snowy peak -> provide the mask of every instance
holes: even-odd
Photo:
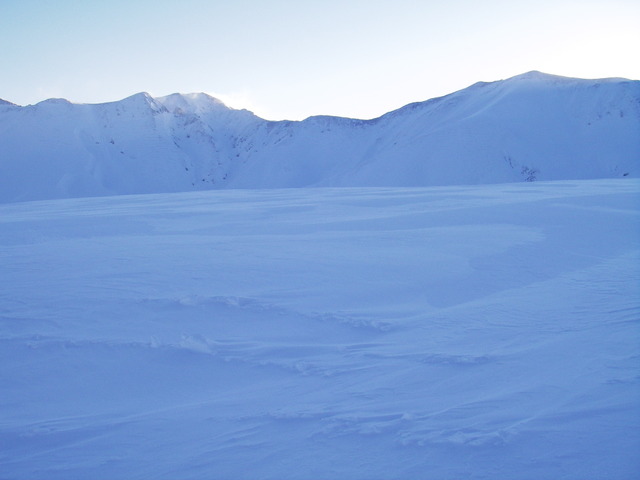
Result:
[[[181,117],[187,117],[192,119],[187,121],[198,121],[215,130],[242,129],[249,125],[266,121],[247,110],[237,110],[229,107],[219,100],[205,93],[195,93],[185,94],[175,93],[170,95],[156,98],[155,101],[162,105],[167,111],[176,116]]]
[[[205,93],[195,93],[185,94],[175,93],[170,95],[156,98],[156,101],[162,104],[171,112],[176,114],[191,113],[197,114],[206,112],[232,110],[221,101]]]
[[[506,80],[518,82],[516,81],[529,81],[548,82],[552,83],[560,80],[571,81],[575,81],[575,78],[567,77],[544,73],[536,70],[533,70],[510,78]]]
[[[143,111],[150,110],[154,113],[166,112],[166,108],[162,104],[158,102],[149,94],[145,92],[141,92],[126,98],[118,102],[113,102],[126,109],[137,109]]]
[[[566,87],[577,86],[584,86],[608,84],[631,83],[638,82],[629,79],[617,77],[613,77],[594,79],[588,79],[569,77],[544,73],[536,70],[529,72],[506,79],[499,82],[494,82],[519,88],[526,84],[533,85],[544,88],[548,88],[562,86]]]
[[[72,104],[67,99],[61,98],[51,98],[42,101],[36,104],[36,106],[58,105],[62,105],[66,106]]]

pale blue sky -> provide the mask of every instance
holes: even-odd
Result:
[[[177,92],[206,91],[236,108],[247,108],[268,119],[301,119],[314,114],[328,114],[370,119],[408,103],[446,94],[481,80],[492,81],[533,70],[583,78],[618,77],[640,79],[640,1],[634,0],[437,0],[212,0],[0,0],[0,98],[24,105],[59,96],[75,102],[94,103],[117,100],[144,90],[156,96]]]

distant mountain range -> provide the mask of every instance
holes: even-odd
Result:
[[[62,99],[52,99],[24,107],[0,100],[0,202],[107,195],[172,192],[224,188],[272,188],[334,186],[425,186],[638,176],[640,172],[640,81],[621,79],[582,80],[531,72],[505,80],[477,84],[446,96],[408,105],[370,121],[318,115],[302,121],[267,121],[246,110],[234,110],[206,94],[175,94],[155,99],[143,92],[116,102],[100,104],[74,104]]]

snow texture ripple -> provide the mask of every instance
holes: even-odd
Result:
[[[630,479],[640,475],[640,324],[640,182],[632,179],[548,182],[459,187],[241,190],[40,201],[0,205],[0,478],[5,479],[383,479]]]

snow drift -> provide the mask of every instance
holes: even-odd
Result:
[[[636,178],[592,181],[547,182],[458,187],[243,190],[56,200],[0,205],[0,477],[5,480],[241,479],[334,480],[407,479],[628,480],[640,474],[639,375],[640,183]]]
[[[549,180],[609,178],[638,175],[640,162],[640,82],[621,79],[581,80],[532,72],[502,81],[477,84],[447,96],[412,104],[373,120],[360,120],[334,117],[311,117],[301,122],[264,120],[245,110],[233,110],[206,94],[172,95],[155,99],[144,92],[117,102],[94,105],[78,105],[56,98],[26,108],[0,101],[0,202],[42,199],[233,188],[328,186],[427,186]]]

